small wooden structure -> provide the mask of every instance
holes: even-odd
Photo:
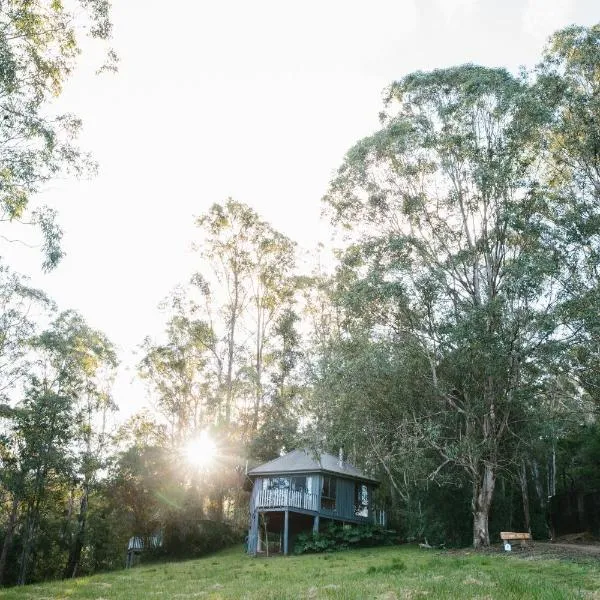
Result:
[[[130,537],[128,543],[126,563],[125,567],[130,568],[139,562],[142,552],[147,549],[157,548],[162,546],[162,534],[154,534],[145,539],[139,536]]]
[[[500,532],[500,536],[503,542],[507,542],[516,541],[520,541],[521,547],[525,547],[529,544],[527,543],[533,539],[531,533],[519,532]]]
[[[248,553],[254,555],[268,549],[269,539],[274,536],[280,540],[279,546],[282,553],[287,555],[290,550],[290,540],[295,534],[306,531],[318,531],[325,521],[346,524],[362,524],[369,523],[386,524],[385,511],[375,510],[373,503],[373,491],[379,482],[343,460],[341,450],[339,458],[323,452],[317,455],[306,450],[298,449],[253,469],[247,474],[253,481],[253,489],[250,504],[250,521],[248,539]]]

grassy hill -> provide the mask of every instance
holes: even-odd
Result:
[[[375,598],[386,600],[426,598],[531,599],[600,598],[600,570],[597,563],[549,560],[533,555],[523,558],[501,554],[491,555],[426,551],[411,547],[386,547],[320,555],[266,558],[252,558],[245,556],[240,548],[231,549],[199,560],[143,566],[108,574],[62,582],[34,585],[0,591],[0,598],[10,600],[89,599],[99,600],[216,599],[280,600],[289,599],[354,599]]]

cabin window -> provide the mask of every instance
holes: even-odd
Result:
[[[361,517],[368,517],[368,505],[369,501],[368,494],[368,488],[366,484],[358,482],[355,482],[355,488],[354,501],[355,515]]]
[[[308,492],[307,481],[308,477],[304,476],[296,476],[291,478],[291,488],[293,491],[304,492]]]
[[[263,490],[282,489],[289,489],[290,485],[290,482],[289,478],[281,477],[271,477],[263,479]]]
[[[336,506],[336,494],[337,482],[335,477],[325,476],[323,478],[323,484],[321,498],[321,505],[322,509],[331,510],[335,510]]]

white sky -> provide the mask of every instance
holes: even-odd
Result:
[[[156,304],[198,267],[189,249],[194,237],[193,217],[231,196],[252,206],[276,227],[307,248],[328,240],[327,224],[320,221],[320,199],[348,147],[375,129],[384,86],[408,73],[469,62],[518,70],[519,65],[534,66],[549,33],[570,23],[590,25],[600,19],[597,0],[325,0],[220,0],[114,0],[114,45],[121,59],[119,74],[94,77],[95,62],[85,54],[61,101],[61,108],[78,114],[85,121],[81,144],[92,151],[100,166],[100,174],[91,181],[56,181],[41,198],[59,210],[67,256],[56,271],[43,276],[34,266],[41,260],[35,251],[12,266],[26,272],[64,308],[77,308],[91,325],[104,331],[120,349],[123,366],[115,393],[124,417],[138,407],[143,391],[132,382],[134,359],[130,354],[146,335],[156,335],[164,324]]]

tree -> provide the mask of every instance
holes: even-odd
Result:
[[[81,31],[87,27],[89,36],[106,41],[111,35],[110,0],[77,0],[72,3],[44,0],[33,2],[25,0],[4,0],[0,5],[0,165],[0,221],[6,223],[35,224],[43,236],[44,269],[52,269],[63,255],[60,246],[61,233],[55,221],[55,210],[45,207],[31,208],[31,198],[43,184],[64,171],[83,172],[93,167],[90,159],[75,146],[74,140],[82,123],[72,115],[50,115],[47,108],[51,100],[60,94],[65,81],[71,72],[80,49]],[[107,67],[114,66],[116,55],[109,50]]]
[[[225,423],[230,423],[235,400],[235,377],[241,348],[239,344],[241,321],[250,300],[247,282],[252,265],[252,233],[259,221],[258,215],[249,207],[230,199],[224,205],[214,204],[205,215],[197,218],[197,226],[207,235],[197,247],[203,262],[203,268],[208,267],[206,271],[197,273],[192,279],[207,303],[206,306],[210,312],[214,307],[209,304],[215,295],[215,287],[219,290],[216,294],[223,294],[223,301],[218,300],[218,317],[223,328],[223,341],[225,348],[221,362],[223,366],[223,397],[221,401]],[[212,323],[212,315],[208,318]]]
[[[22,379],[27,371],[29,347],[28,343],[35,330],[35,324],[32,314],[38,311],[42,313],[51,310],[54,306],[48,297],[41,291],[30,286],[27,279],[12,272],[5,266],[0,266],[0,398],[2,402],[9,403],[9,394]]]
[[[205,237],[197,246],[205,268],[194,275],[193,281],[203,297],[209,314],[206,319],[214,331],[223,328],[222,344],[226,347],[220,363],[223,367],[224,405],[225,422],[230,423],[235,402],[235,377],[244,374],[249,377],[253,395],[249,419],[249,429],[254,432],[259,424],[259,415],[264,396],[264,373],[269,341],[279,315],[290,306],[294,293],[293,270],[295,266],[295,244],[260,218],[251,208],[229,198],[223,205],[216,204],[196,222]],[[253,339],[252,350],[247,347],[246,338]],[[249,353],[252,357],[249,365],[246,361]],[[216,315],[210,315],[217,305]]]
[[[77,534],[75,538],[75,558],[82,550],[77,548],[83,536],[91,479],[98,466],[92,467],[93,414],[96,407],[105,402],[105,390],[100,389],[98,378],[101,370],[114,364],[114,353],[110,344],[102,334],[90,328],[76,312],[69,311],[59,314],[48,329],[32,338],[30,346],[34,356],[24,390],[24,398],[14,409],[10,426],[10,448],[15,464],[15,484],[13,493],[18,504],[24,504],[23,526],[19,566],[18,583],[25,584],[34,565],[34,551],[48,495],[54,490],[67,485],[76,473],[78,457],[82,462],[84,487]],[[80,455],[76,446],[81,441],[84,446]]]
[[[84,387],[79,397],[75,414],[75,469],[80,486],[79,509],[70,545],[68,558],[63,577],[75,577],[79,573],[82,552],[87,541],[86,537],[90,500],[98,481],[98,472],[107,466],[107,454],[109,438],[107,430],[107,414],[117,409],[110,392],[114,371],[117,361],[113,347],[107,339],[100,333],[84,327],[81,342],[92,347],[93,351],[88,354],[84,371]]]
[[[149,383],[155,394],[157,408],[169,422],[172,445],[180,444],[192,433],[199,430],[210,420],[214,413],[215,398],[222,376],[221,358],[217,353],[214,333],[206,322],[195,318],[183,310],[179,299],[175,298],[174,305],[176,311],[167,324],[167,339],[165,344],[153,344],[150,339],[146,339],[143,346],[145,353],[139,367],[140,375]],[[214,368],[216,373],[211,372]]]
[[[536,179],[540,124],[546,115],[533,100],[528,86],[503,70],[466,66],[409,75],[389,88],[381,130],[351,148],[325,199],[335,221],[353,229],[359,241],[346,256],[356,275],[356,285],[383,294],[377,306],[392,319],[387,325],[409,333],[418,342],[429,364],[429,383],[438,399],[428,425],[427,443],[438,452],[442,465],[458,465],[470,478],[472,489],[473,546],[489,545],[488,521],[498,470],[510,463],[508,440],[522,413],[522,404],[534,400],[529,388],[535,384],[536,366],[551,350],[558,350],[555,338],[560,327],[556,309],[563,293],[560,248],[555,244],[553,204]]]
[[[537,78],[535,89],[540,104],[547,106],[549,117],[542,133],[546,139],[546,180],[548,188],[561,202],[560,226],[564,233],[561,242],[564,248],[565,266],[569,274],[570,301],[566,303],[565,310],[571,333],[576,341],[563,374],[577,378],[579,384],[597,401],[600,397],[600,384],[598,380],[600,325],[597,308],[600,297],[600,273],[598,269],[600,253],[600,72],[600,24],[589,28],[572,26],[557,32],[551,37],[542,61],[536,70]]]
[[[282,449],[292,450],[296,444],[300,416],[298,399],[305,386],[297,372],[297,368],[302,358],[300,347],[301,338],[297,328],[300,318],[293,310],[288,308],[281,313],[273,329],[271,343],[278,346],[272,351],[271,383],[272,387],[268,404],[263,409],[262,418],[250,443],[248,451],[250,456],[260,462],[266,462],[280,455]]]
[[[293,317],[291,307],[294,297],[296,283],[292,275],[295,264],[295,244],[284,235],[276,231],[265,222],[258,224],[253,239],[253,266],[250,279],[251,286],[255,336],[254,365],[254,403],[251,421],[251,430],[256,431],[259,425],[259,417],[265,394],[263,377],[266,364],[273,361],[267,359],[267,352],[274,336],[278,333],[282,334],[283,346],[280,353],[286,353],[290,358],[290,348],[285,346],[294,341],[293,333],[290,329],[293,325]],[[289,371],[288,365],[279,364],[284,368],[279,373],[284,377]]]
[[[0,553],[0,585],[4,582],[8,553],[12,545],[23,493],[23,478],[10,436],[5,434],[19,414],[15,411],[11,401],[11,395],[22,383],[29,371],[31,356],[29,342],[35,331],[35,324],[30,315],[38,311],[44,312],[54,307],[49,299],[40,291],[30,287],[25,279],[11,272],[5,267],[0,267],[0,422],[7,422],[8,429],[3,427],[0,434],[0,443],[1,453],[0,488],[5,494],[5,498],[9,505],[2,546]]]

